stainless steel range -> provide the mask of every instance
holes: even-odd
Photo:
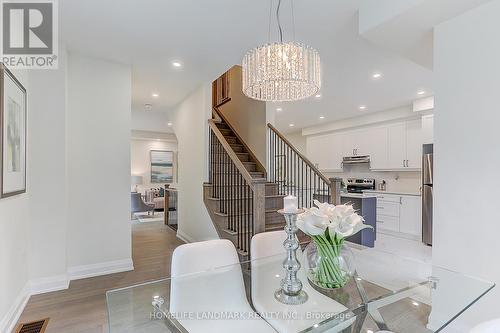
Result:
[[[347,181],[347,192],[352,193],[363,193],[364,190],[375,190],[375,179],[364,179],[352,178],[348,178]]]

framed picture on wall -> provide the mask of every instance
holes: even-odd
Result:
[[[173,183],[174,165],[174,154],[172,151],[150,150],[151,162],[151,183]]]
[[[3,198],[20,194],[26,192],[26,143],[27,121],[27,105],[26,90],[23,86],[9,70],[4,65],[0,63],[0,167],[0,198]]]

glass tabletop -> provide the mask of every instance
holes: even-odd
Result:
[[[483,280],[461,274],[424,262],[372,249],[353,249],[356,272],[345,287],[333,290],[321,289],[308,282],[304,268],[300,270],[298,275],[308,296],[308,301],[301,305],[285,305],[275,300],[274,292],[280,288],[280,282],[284,274],[283,263],[284,255],[272,256],[176,277],[155,281],[107,292],[107,301],[110,332],[239,332],[373,332],[387,330],[397,333],[439,332],[469,307],[493,288],[494,284]]]

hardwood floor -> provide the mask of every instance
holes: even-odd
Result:
[[[182,243],[176,236],[174,231],[160,222],[136,223],[132,225],[132,239],[134,271],[126,272],[91,278],[72,281],[68,290],[38,295],[31,297],[18,322],[26,322],[43,318],[50,317],[46,333],[99,333],[108,332],[107,324],[106,291],[142,282],[154,280],[169,276],[170,272],[171,255],[176,247]]]

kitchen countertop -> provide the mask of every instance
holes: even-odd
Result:
[[[375,197],[375,192],[374,194],[366,193],[341,193],[341,197],[354,198],[362,198],[360,199],[366,198]]]
[[[365,194],[387,194],[392,195],[411,196],[421,196],[421,193],[417,192],[413,192],[395,191],[389,191],[371,190],[366,190],[362,192]]]

